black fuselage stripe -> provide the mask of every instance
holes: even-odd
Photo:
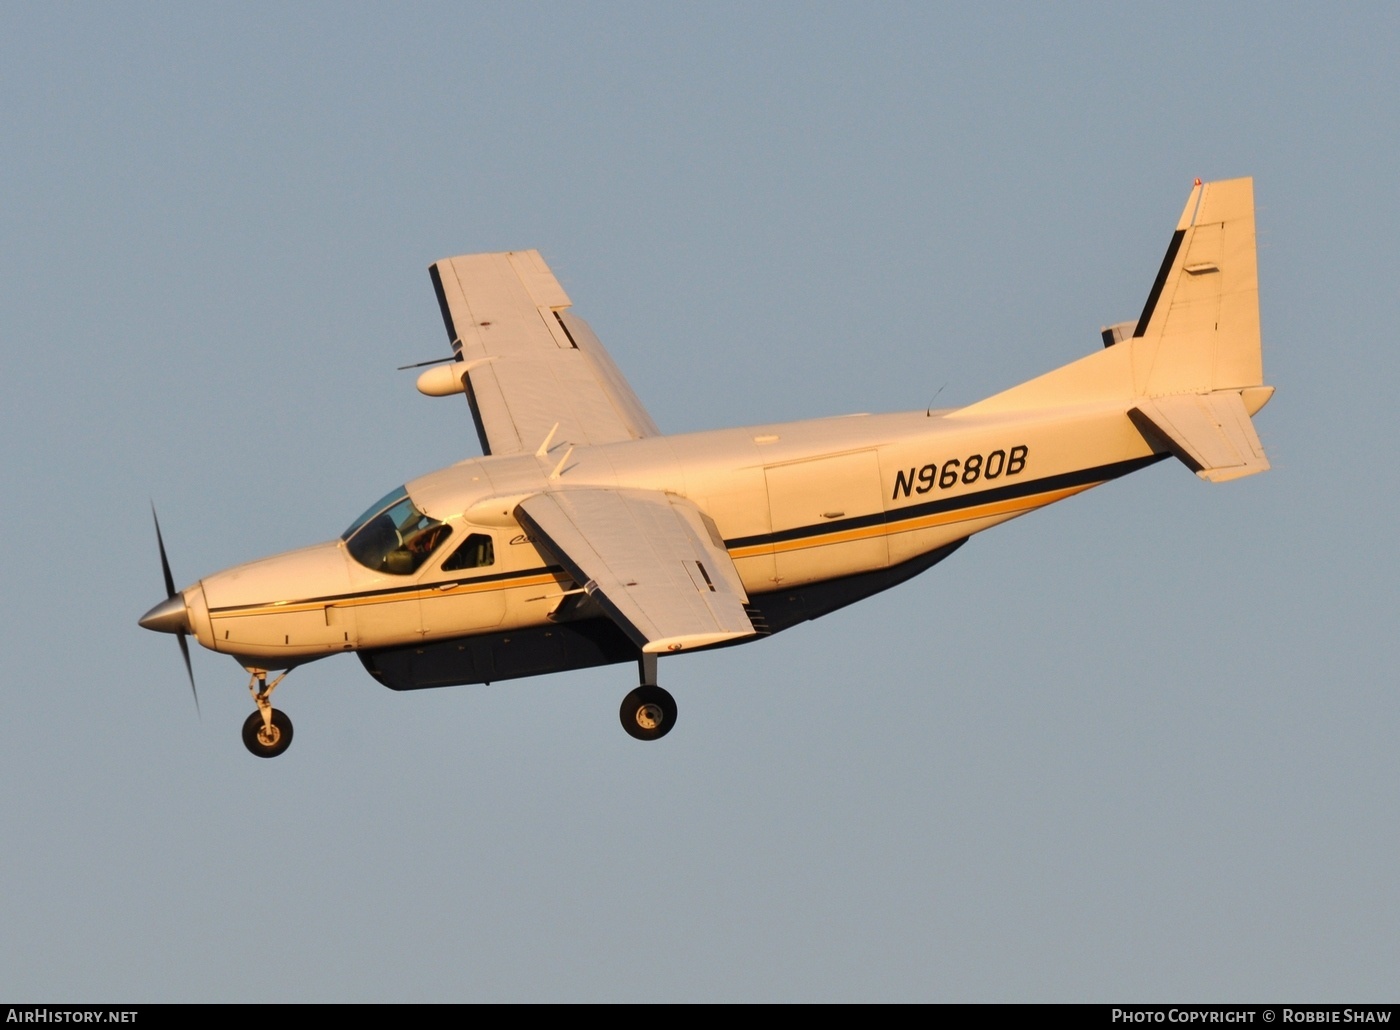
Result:
[[[726,540],[726,549],[734,549],[774,544],[885,524],[893,524],[927,516],[965,509],[1078,486],[1087,486],[1117,478],[1153,464],[1169,456],[1163,453],[1071,472],[954,497],[911,505],[865,516]],[[418,594],[441,587],[444,583],[416,583],[399,587],[307,598],[289,602],[267,602],[210,608],[210,615],[278,605],[327,605],[380,597],[388,599],[397,594]],[[459,585],[468,586],[546,575],[577,575],[557,564],[532,569],[503,572],[461,580]]]
[[[993,488],[959,496],[910,505],[868,515],[725,541],[728,548],[737,548],[784,542],[914,519],[1079,486],[1089,485],[1117,478],[1152,464],[1167,456],[1163,454],[1144,457]]]

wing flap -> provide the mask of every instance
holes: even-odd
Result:
[[[460,256],[436,262],[430,270],[453,351],[465,366],[465,387],[484,452],[488,454],[514,454],[534,450],[557,422],[559,441],[583,445],[635,439],[657,434],[657,428],[600,343],[582,320],[564,313],[572,303],[537,250]]]
[[[1208,394],[1141,398],[1128,415],[1149,440],[1157,438],[1200,477],[1217,483],[1269,470],[1270,466],[1240,391],[1220,391]]]
[[[582,489],[536,494],[517,507],[517,516],[645,653],[662,653],[705,646],[757,635],[744,607],[748,595],[713,523],[691,501],[654,491]]]

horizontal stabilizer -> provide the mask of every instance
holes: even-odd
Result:
[[[1265,471],[1270,468],[1241,391],[1228,390],[1198,395],[1177,395],[1140,399],[1127,414],[1145,438],[1156,446],[1164,445],[1200,477],[1215,482],[1233,479]]]

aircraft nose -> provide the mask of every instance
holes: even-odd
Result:
[[[168,633],[190,633],[190,622],[188,610],[182,593],[176,593],[150,609],[139,621],[140,626],[149,630]]]

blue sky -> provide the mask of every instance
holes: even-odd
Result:
[[[1397,213],[1398,15],[1390,5],[559,5],[19,5],[0,10],[0,397],[6,717],[0,732],[0,997],[73,1000],[1356,1000],[1394,997],[1400,899],[1395,617]],[[477,451],[465,404],[420,397],[396,366],[446,353],[426,265],[452,253],[538,247],[665,431],[968,402],[1097,348],[1099,326],[1137,315],[1193,178],[1256,177],[1266,372],[1279,393],[1257,421],[1275,469],[1218,487],[1166,463],[981,536],[929,575],[762,643],[662,663],[682,721],[662,745],[641,747],[616,726],[627,666],[401,697],[379,687],[348,657],[298,669],[277,696],[297,724],[297,744],[278,761],[255,762],[239,743],[247,677],[227,658],[195,654],[203,718],[196,717],[174,643],[134,625],[163,592],[147,503],[157,503],[177,580],[334,535],[385,489]]]

